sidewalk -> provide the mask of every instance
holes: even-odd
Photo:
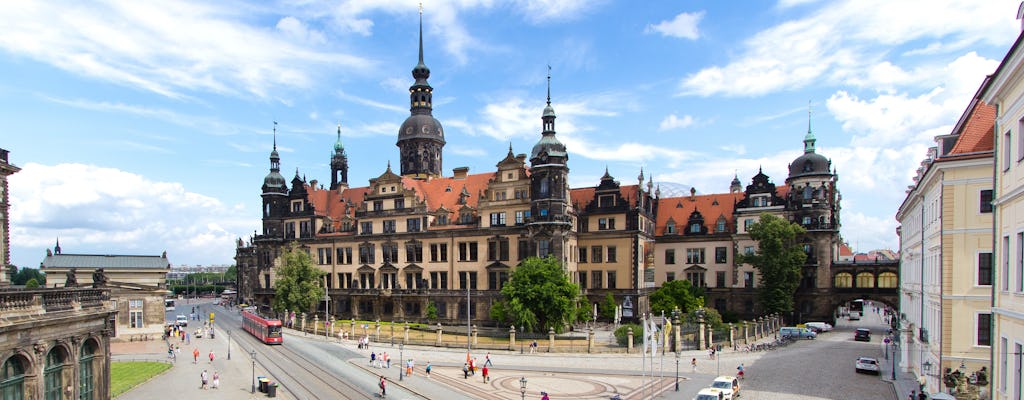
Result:
[[[225,332],[218,328],[214,340],[207,337],[199,339],[191,339],[190,344],[173,338],[170,343],[181,346],[181,351],[171,369],[117,397],[121,400],[148,400],[160,398],[185,398],[214,397],[218,399],[235,400],[265,398],[267,394],[257,391],[251,394],[253,371],[253,365],[247,352],[232,341],[231,360],[227,360],[228,352],[228,338]],[[149,361],[168,362],[166,341],[161,340],[142,342],[120,342],[111,344],[112,361]],[[200,375],[205,369],[211,377],[215,371],[220,373],[220,389],[201,389]],[[257,363],[255,367],[255,376],[267,375]],[[193,363],[192,349],[199,349],[198,363]],[[214,360],[210,363],[209,354],[213,350]],[[276,397],[283,398],[280,390]]]

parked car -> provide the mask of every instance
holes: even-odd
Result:
[[[724,393],[720,390],[712,388],[706,388],[701,390],[693,400],[725,400]]]
[[[863,341],[870,342],[870,330],[866,328],[858,328],[855,332],[855,338],[854,336],[855,341]]]
[[[788,337],[792,339],[815,339],[818,334],[808,328],[790,327],[781,327],[780,330],[779,335],[783,337]]]
[[[855,363],[855,369],[857,373],[864,372],[873,374],[878,375],[880,374],[880,368],[878,363],[875,358],[863,357],[859,357]]]
[[[804,325],[811,329],[813,329],[819,332],[828,332],[833,329],[833,325],[823,322],[809,322]]]
[[[176,318],[176,324],[179,326],[187,326],[188,324],[188,318],[184,315],[177,315]]]
[[[725,400],[731,400],[738,396],[740,391],[740,386],[736,377],[730,376],[719,376],[711,384],[710,388],[720,390],[723,394]]]

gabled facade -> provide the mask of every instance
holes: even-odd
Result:
[[[993,124],[995,108],[978,99],[979,91],[950,134],[936,137],[936,146],[929,149],[928,157],[922,162],[915,180],[896,216],[899,222],[901,271],[900,308],[900,365],[920,378],[928,392],[943,391],[941,371],[958,369],[961,365],[970,373],[988,366],[991,340],[992,237],[992,201]]]

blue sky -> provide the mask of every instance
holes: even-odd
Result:
[[[725,192],[735,172],[746,186],[761,166],[776,184],[784,184],[788,163],[801,154],[810,105],[818,152],[832,159],[841,179],[843,236],[858,251],[899,247],[894,216],[933,137],[950,131],[986,75],[993,72],[1019,32],[1016,0],[981,1],[793,0],[742,3],[711,1],[458,0],[424,2],[424,52],[434,92],[434,114],[447,129],[443,171],[467,165],[472,173],[492,171],[511,145],[516,153],[526,153],[538,139],[549,64],[558,137],[569,147],[572,187],[595,186],[606,167],[622,184],[633,184],[641,168],[656,181],[692,185],[701,193]],[[330,181],[329,159],[339,123],[350,161],[350,184],[361,187],[398,159],[397,129],[409,112],[408,90],[417,56],[418,1],[318,1],[9,3],[0,14],[0,106],[5,134],[0,146],[11,151],[10,161],[23,169],[10,178],[12,260],[16,266],[37,267],[58,236],[66,253],[157,254],[166,250],[173,264],[232,264],[235,238],[248,237],[259,227],[260,187],[268,170],[274,120],[284,176]]]

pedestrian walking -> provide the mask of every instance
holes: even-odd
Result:
[[[206,370],[202,370],[204,371],[201,374],[201,389],[207,389],[208,383],[208,378],[209,378],[208,374]]]
[[[550,400],[550,398],[547,392],[543,391],[541,391],[542,398],[540,399],[542,400]]]
[[[372,366],[374,365],[376,360],[376,356],[375,352],[371,352],[369,365]]]
[[[486,383],[489,381],[489,369],[485,364],[482,368],[482,374],[483,382]]]
[[[738,372],[737,374],[740,379],[744,379],[744,377],[745,371],[744,366],[742,362],[737,368]]]
[[[199,352],[198,348],[194,348],[193,352],[194,360],[194,364],[197,364],[198,362],[198,358]]]
[[[912,390],[909,395],[908,398],[908,400],[916,400],[916,390]]]
[[[412,376],[413,373],[414,363],[413,359],[409,359],[406,364],[406,376]]]
[[[425,368],[426,375],[429,379],[432,367],[431,363],[428,361]]]
[[[469,374],[469,370],[468,363],[464,363],[463,369],[464,375],[464,379],[468,379]]]
[[[470,372],[471,375],[475,376],[476,368],[476,358],[473,358],[470,362],[469,366]]]
[[[209,353],[209,362],[211,363],[214,361],[215,355],[214,356],[214,351],[211,349]]]
[[[386,381],[385,377],[381,374],[379,384],[380,392],[380,396],[385,398],[386,394]]]
[[[486,367],[493,366],[490,356],[490,352],[487,352],[485,356],[485,362],[484,366]]]
[[[697,362],[695,356],[693,359],[692,357],[691,364],[692,372],[695,373],[696,373],[697,369]]]
[[[215,389],[219,388],[219,380],[220,376],[218,371],[215,371],[212,376],[212,384],[211,389]]]
[[[534,354],[535,351],[538,345],[535,339],[530,345],[530,354]]]
[[[390,359],[388,356],[387,352],[382,352],[381,357],[384,364],[384,368],[390,368]]]

